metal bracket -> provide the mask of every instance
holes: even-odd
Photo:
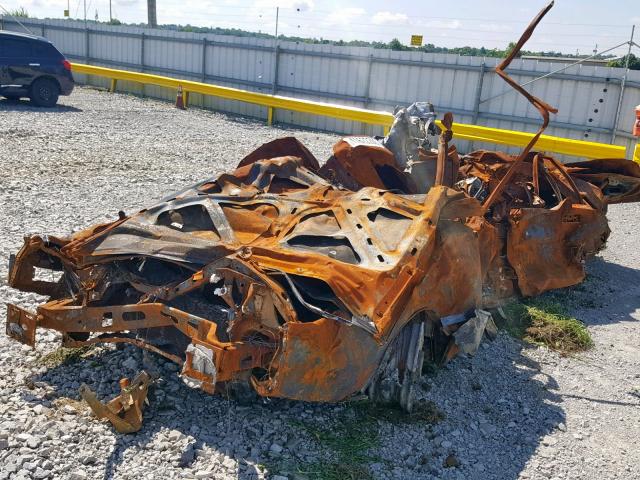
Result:
[[[139,431],[142,425],[144,404],[148,404],[147,397],[148,388],[152,381],[151,376],[142,370],[131,383],[128,378],[120,379],[121,393],[106,404],[99,401],[93,391],[85,384],[81,385],[79,392],[83,399],[87,402],[94,413],[100,419],[107,419],[119,433],[133,433]]]
[[[37,315],[12,304],[7,304],[6,335],[26,345],[33,347],[35,346],[35,333],[37,325]]]

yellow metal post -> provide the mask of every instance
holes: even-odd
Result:
[[[273,117],[274,111],[273,107],[268,107],[267,110],[267,126],[272,126],[273,122]]]
[[[117,85],[117,79],[113,78],[112,77],[110,84],[110,86],[109,91],[112,93],[116,91]]]
[[[633,159],[635,162],[640,163],[640,142],[638,142],[635,147]]]

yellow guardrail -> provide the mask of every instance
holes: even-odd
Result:
[[[82,64],[72,63],[72,70],[76,73],[99,76],[111,79],[111,91],[115,91],[118,80],[147,84],[176,89],[181,86],[186,101],[190,92],[265,106],[268,108],[267,123],[272,124],[274,108],[329,117],[339,119],[383,126],[386,134],[393,121],[393,116],[390,112],[377,111],[281,96],[247,91],[239,89],[156,75]],[[626,158],[627,152],[624,146],[606,144],[542,135],[534,148],[539,151],[546,151],[586,158]],[[515,146],[525,146],[534,135],[529,133],[499,129],[468,124],[454,123],[453,128],[455,138],[477,142],[483,142]],[[640,162],[640,150],[636,147],[634,159]]]
[[[344,106],[248,91],[234,88],[220,86],[150,74],[72,63],[73,72],[100,76],[118,80],[129,81],[177,89],[180,85],[185,93],[197,93],[269,107],[342,119],[377,125],[390,125],[393,119],[392,113],[380,111],[374,111],[352,107]],[[112,88],[116,87],[112,83]]]
[[[587,158],[626,158],[626,147],[617,145],[605,144],[557,137],[542,134],[533,148],[537,151],[546,151]],[[475,125],[453,123],[454,136],[462,139],[476,141],[523,147],[527,145],[534,135],[531,133],[499,129]]]

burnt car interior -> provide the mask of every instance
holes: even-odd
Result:
[[[61,332],[63,346],[75,347],[100,343],[129,343],[178,363],[185,383],[213,394],[233,388],[247,388],[261,396],[334,403],[363,392],[376,402],[396,401],[409,412],[424,359],[446,362],[459,353],[474,353],[484,335],[496,334],[490,312],[508,299],[577,284],[585,278],[584,261],[602,249],[609,234],[607,204],[640,201],[640,166],[628,160],[607,159],[565,164],[533,148],[555,109],[525,91],[505,71],[552,4],[548,5],[531,23],[509,56],[496,69],[496,73],[537,108],[544,122],[520,155],[481,150],[461,155],[452,143],[456,132],[451,113],[444,114],[440,128],[432,105],[420,102],[396,111],[394,124],[386,138],[346,137],[334,146],[333,154],[322,166],[306,147],[292,136],[267,143],[245,157],[236,170],[191,186],[146,209],[62,238],[43,235],[30,236],[11,262],[9,285],[51,297],[34,312],[8,305],[7,334],[32,347],[39,327]],[[131,382],[123,380],[121,396],[104,405],[85,385],[81,392],[98,417],[110,420],[119,432],[133,432],[141,427],[143,401],[151,378],[144,373]],[[60,272],[56,282],[33,278],[37,268]]]

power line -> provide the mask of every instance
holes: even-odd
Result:
[[[633,43],[633,32],[631,41],[628,40],[620,44],[605,50],[597,54],[582,58],[575,62],[564,66],[550,72],[544,74],[520,85],[522,87],[530,84],[568,69],[574,66],[582,63],[597,56],[603,54],[621,47],[628,44],[630,50]],[[513,89],[508,89],[500,93],[480,101],[480,104],[488,102],[494,99],[513,92],[516,91]]]

